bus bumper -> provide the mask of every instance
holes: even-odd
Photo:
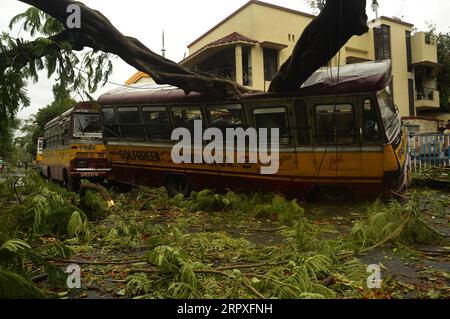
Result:
[[[410,159],[408,158],[405,164],[403,169],[396,172],[386,172],[384,180],[384,184],[385,194],[390,196],[398,194],[402,194],[408,190],[411,185],[412,181],[412,176],[410,168]]]

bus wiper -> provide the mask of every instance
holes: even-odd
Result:
[[[84,137],[85,133],[85,132],[80,119],[77,115],[78,124],[79,122],[80,129]]]

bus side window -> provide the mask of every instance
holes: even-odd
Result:
[[[267,133],[270,138],[271,128],[279,128],[280,144],[286,145],[290,144],[290,138],[288,121],[287,112],[286,108],[282,107],[276,108],[264,108],[254,109],[253,111],[255,126],[257,129],[262,128],[266,128],[268,129]]]
[[[370,142],[374,142],[380,140],[381,136],[380,129],[378,122],[377,114],[372,101],[373,100],[367,99],[363,101],[363,136],[365,141]]]
[[[54,126],[52,126],[49,130],[49,145],[50,147],[54,146],[55,134]]]
[[[47,147],[47,143],[48,143],[47,139],[48,135],[48,130],[44,130],[43,143],[43,149],[46,149]]]
[[[63,131],[64,129],[63,133],[65,137],[68,137],[69,133],[69,120],[67,117],[65,120],[64,118],[63,127]]]
[[[117,109],[118,113],[118,117],[122,134],[122,138],[126,140],[139,141],[145,141],[145,132],[144,132],[140,114],[138,107],[118,107]]]
[[[355,124],[353,106],[350,104],[344,104],[336,105],[330,104],[328,105],[316,105],[315,111],[316,115],[317,138],[319,144],[336,144],[340,145],[353,144],[355,143]]]
[[[104,129],[103,130],[103,134],[106,139],[118,139],[120,136],[117,120],[116,113],[113,107],[109,107],[107,108],[103,108],[102,110],[103,124]]]
[[[310,145],[311,143],[310,132],[310,127],[308,119],[308,114],[306,105],[303,100],[298,100],[295,104],[295,111],[297,124],[298,136],[298,144],[301,145]]]
[[[149,138],[153,141],[171,141],[171,134],[172,128],[168,111],[167,111],[166,107],[143,107],[142,113],[144,120],[144,124],[146,127]]]
[[[176,128],[180,127],[189,129],[192,133],[193,132],[194,126],[194,122],[198,120],[202,121],[203,118],[200,107],[173,107],[172,110],[174,120]]]
[[[218,128],[224,131],[228,128],[232,128],[243,127],[244,121],[243,119],[242,106],[238,104],[233,104],[229,105],[217,106],[212,106],[208,107],[209,122],[209,126],[214,128]]]

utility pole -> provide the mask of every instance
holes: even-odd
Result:
[[[161,53],[162,51],[162,55],[164,58],[166,54],[165,43],[165,37],[164,30],[163,28],[162,35],[162,48]]]
[[[378,1],[377,0],[373,0],[372,3],[372,9],[374,12],[376,16],[376,19],[380,18],[379,17],[378,11],[379,7]]]

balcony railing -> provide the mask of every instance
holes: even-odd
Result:
[[[252,67],[248,67],[243,69],[243,85],[246,86],[252,86],[253,84],[253,76]]]
[[[416,89],[417,96],[417,100],[434,101],[434,92],[436,89],[434,88],[420,87]]]

